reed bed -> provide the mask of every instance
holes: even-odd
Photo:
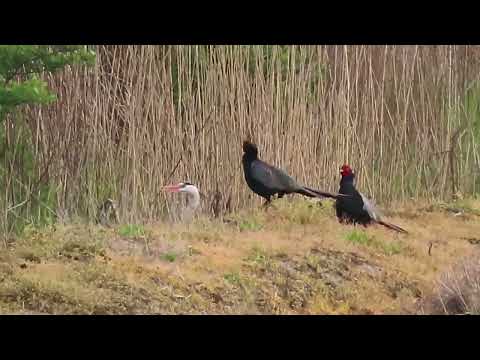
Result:
[[[30,131],[36,162],[36,177],[49,186],[49,195],[39,205],[49,203],[59,219],[68,220],[75,216],[94,218],[98,205],[108,197],[117,200],[122,221],[151,221],[162,218],[175,200],[160,191],[165,183],[187,180],[196,183],[206,196],[203,202],[203,211],[218,214],[260,204],[260,199],[249,191],[244,181],[241,165],[241,143],[248,136],[258,144],[261,158],[281,167],[308,186],[334,191],[338,189],[338,167],[346,161],[357,170],[360,187],[379,202],[414,198],[443,199],[459,192],[466,196],[475,194],[479,188],[480,162],[478,149],[480,133],[479,86],[480,55],[478,46],[137,46],[97,46],[97,64],[92,69],[70,68],[47,79],[59,98],[53,105],[25,109],[24,117]],[[17,174],[16,179],[39,198],[42,190],[32,181]],[[7,209],[24,200],[5,196]],[[15,209],[17,216],[29,217],[23,206]],[[6,193],[17,183],[10,181]],[[5,126],[16,127],[15,123],[6,121]]]

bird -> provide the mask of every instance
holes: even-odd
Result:
[[[341,178],[340,183],[339,193],[350,195],[348,198],[337,198],[335,205],[336,215],[340,223],[353,223],[354,225],[358,223],[366,226],[372,223],[377,223],[399,232],[404,233],[408,233],[407,231],[396,225],[383,221],[380,211],[375,207],[374,203],[356,189],[355,184],[355,175],[349,164],[345,164],[340,167]]]
[[[108,226],[111,219],[112,215],[117,223],[120,223],[119,219],[116,201],[113,200],[108,198],[98,207],[97,212],[96,223]]]
[[[252,191],[266,200],[264,206],[271,204],[271,197],[276,194],[280,198],[287,194],[297,193],[309,197],[315,197],[319,198],[323,197],[336,198],[340,196],[348,196],[344,195],[335,194],[324,191],[317,190],[301,185],[284,171],[263,161],[258,158],[258,150],[257,145],[247,140],[243,142],[243,153],[242,161],[245,180],[248,186]]]
[[[177,184],[163,186],[162,190],[167,192],[174,193],[182,192],[187,194],[187,203],[186,207],[182,210],[182,218],[185,220],[189,220],[200,205],[200,192],[197,186],[187,181],[188,182],[181,182]]]

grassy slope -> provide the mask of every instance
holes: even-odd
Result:
[[[142,226],[118,226],[114,228],[80,225],[59,226],[41,231],[31,229],[20,239],[0,251],[0,313],[105,314],[158,313],[259,314],[369,314],[410,313],[418,311],[418,300],[431,293],[439,274],[479,247],[475,240],[480,232],[479,212],[480,202],[468,201],[455,205],[467,210],[458,217],[444,207],[409,204],[389,214],[388,219],[410,231],[410,235],[399,235],[385,228],[376,226],[367,229],[337,224],[331,202],[325,201],[323,206],[296,198],[278,200],[268,212],[257,210],[236,214],[228,224],[218,220],[199,219],[190,225],[154,224]],[[427,251],[431,242],[431,256]]]

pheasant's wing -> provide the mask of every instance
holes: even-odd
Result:
[[[252,164],[251,171],[252,178],[270,188],[276,190],[280,191],[285,190],[293,190],[298,188],[298,186],[293,178],[292,178],[282,170],[280,169],[265,163],[262,161],[256,161]]]
[[[273,178],[273,174],[270,168],[260,161],[256,161],[251,164],[251,175],[254,180],[261,183],[268,184],[272,183]]]
[[[363,201],[363,208],[370,216],[373,220],[377,221],[381,220],[382,215],[380,211],[376,206],[373,201],[368,199],[366,196],[361,193],[360,194]]]

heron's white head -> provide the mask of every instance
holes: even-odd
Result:
[[[171,193],[184,192],[188,194],[189,200],[188,207],[193,209],[197,208],[200,202],[200,195],[199,191],[197,187],[191,183],[187,182],[182,182],[175,185],[168,185],[163,187],[163,190]]]

